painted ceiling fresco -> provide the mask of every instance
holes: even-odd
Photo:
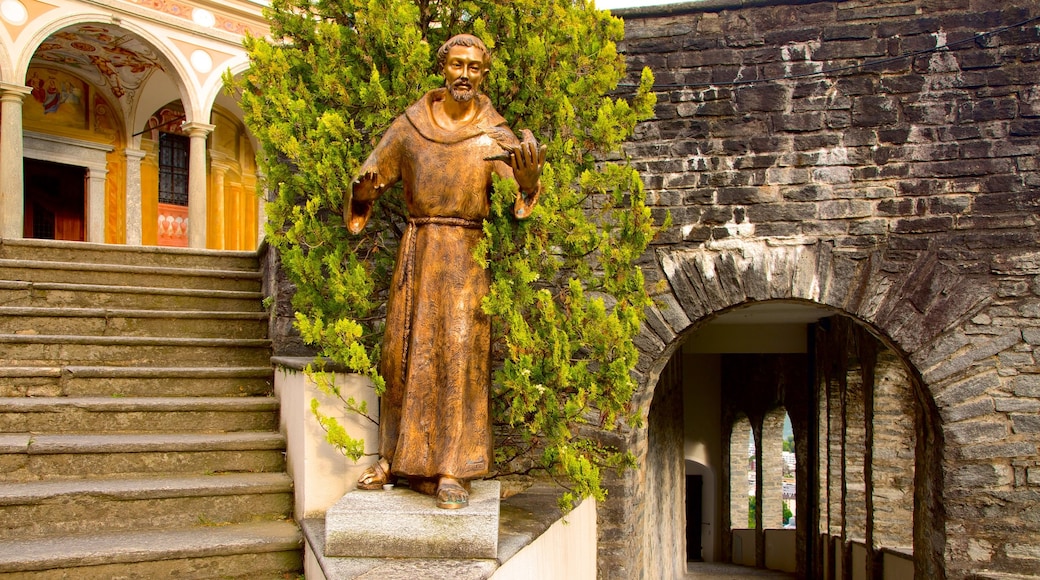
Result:
[[[165,71],[156,50],[136,36],[121,29],[94,24],[80,24],[62,30],[49,37],[37,50],[33,59],[34,64],[50,64],[73,69],[81,76],[96,86],[108,91],[118,100],[126,102],[132,101],[137,91],[154,71]]]

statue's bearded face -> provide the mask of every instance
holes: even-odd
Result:
[[[467,102],[471,100],[477,95],[485,73],[484,64],[484,54],[482,50],[476,47],[454,46],[449,49],[443,72],[447,89],[454,100],[460,102]]]

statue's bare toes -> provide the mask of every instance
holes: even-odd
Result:
[[[384,484],[393,483],[389,464],[386,460],[382,458],[363,472],[362,476],[358,479],[358,488],[364,490],[374,490],[381,489]]]
[[[452,478],[441,478],[437,490],[436,498],[438,507],[446,509],[456,509],[468,506],[468,494],[464,487],[456,480]]]

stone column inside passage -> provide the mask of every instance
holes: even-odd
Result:
[[[146,154],[144,150],[127,148],[125,152],[127,162],[125,195],[126,239],[125,244],[130,245],[142,245],[143,241],[142,226],[142,196],[141,163]]]
[[[190,136],[189,154],[188,197],[189,204],[188,215],[188,227],[189,247],[193,248],[202,249],[207,247],[207,174],[206,139],[215,127],[211,124],[195,122],[187,122],[182,125],[182,129]]]
[[[86,225],[87,241],[94,243],[105,243],[105,185],[108,171],[103,169],[91,168],[88,170],[87,185],[87,221]]]
[[[24,210],[23,192],[24,188],[22,122],[22,103],[25,96],[31,94],[32,89],[26,86],[0,82],[0,155],[0,238],[23,238]]]

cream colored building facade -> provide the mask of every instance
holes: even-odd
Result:
[[[163,245],[236,250],[254,250],[262,234],[263,209],[257,195],[256,142],[245,128],[236,100],[223,89],[222,73],[238,74],[249,67],[241,42],[246,34],[261,36],[267,33],[261,3],[248,0],[213,1],[151,0],[0,0],[0,238],[38,237],[133,245]]]

